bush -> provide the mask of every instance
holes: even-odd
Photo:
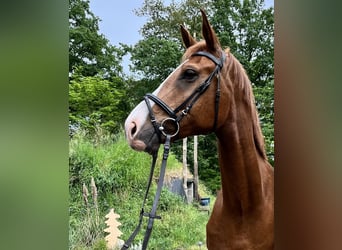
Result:
[[[135,189],[140,189],[145,187],[148,172],[146,169],[149,164],[150,158],[147,154],[140,154],[130,149],[127,144],[122,133],[108,141],[109,134],[105,135],[103,141],[98,141],[94,144],[94,140],[86,137],[84,133],[79,133],[74,135],[70,143],[70,154],[69,158],[70,168],[70,186],[73,188],[81,187],[81,184],[89,182],[91,177],[94,177],[98,188],[99,193],[105,193],[110,192],[114,193],[118,190]]]

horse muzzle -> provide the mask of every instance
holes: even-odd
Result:
[[[137,151],[144,151],[150,154],[152,154],[158,150],[160,144],[158,135],[154,132],[156,131],[148,119],[148,112],[144,103],[141,103],[133,110],[127,118],[125,122],[125,131],[126,139],[128,143],[131,148]]]

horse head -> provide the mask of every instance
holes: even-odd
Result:
[[[226,81],[226,70],[224,66],[227,55],[221,48],[219,41],[204,12],[201,9],[202,17],[202,33],[204,40],[197,42],[185,28],[181,25],[181,33],[183,42],[186,48],[181,64],[176,68],[152,94],[147,94],[144,101],[135,107],[126,120],[125,125],[126,137],[130,146],[136,150],[152,153],[156,151],[164,140],[166,135],[173,136],[172,140],[175,140],[198,134],[206,134],[218,129],[227,118],[229,107],[229,93],[231,92],[228,84],[220,84],[220,81]]]

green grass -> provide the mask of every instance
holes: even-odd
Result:
[[[105,216],[111,208],[121,216],[119,222],[123,224],[119,228],[123,234],[120,238],[126,240],[137,225],[149,173],[151,157],[145,153],[136,152],[129,148],[122,133],[114,137],[102,132],[100,136],[89,138],[82,132],[73,136],[70,142],[70,153],[69,157],[70,163],[70,192],[69,249],[106,249],[104,240]],[[185,204],[181,198],[164,189],[161,196],[157,214],[163,217],[161,221],[156,219],[149,245],[149,249],[161,249],[165,250],[184,249],[199,249],[196,244],[200,241],[205,243],[205,226],[209,217],[207,213],[199,211],[196,205],[190,204]],[[97,215],[91,195],[88,197],[89,203],[85,206],[82,195],[82,183],[89,187],[91,177],[94,177],[98,192],[98,204],[99,210]],[[182,166],[171,153],[168,161],[167,170],[181,170]],[[146,212],[151,206],[156,188],[153,183],[147,203]],[[140,233],[136,238],[136,243],[142,240],[146,225],[143,225]],[[208,195],[202,185],[200,193],[204,196]],[[159,174],[159,166],[156,170],[155,177]]]

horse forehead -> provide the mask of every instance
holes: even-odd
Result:
[[[154,89],[153,95],[158,96],[158,95],[163,89],[168,88],[169,88],[168,83],[173,82],[173,81],[176,77],[178,72],[182,67],[185,63],[189,61],[190,60],[186,59],[172,72],[169,75],[159,86],[155,91]]]
[[[185,59],[159,86],[153,93],[154,95],[159,97],[160,98],[165,97],[165,94],[170,94],[170,92],[177,93],[177,90],[181,91],[182,93],[186,91],[190,91],[197,85],[193,85],[191,89],[187,87],[183,88],[179,85],[175,86],[173,82],[177,81],[177,76],[179,75],[179,71],[183,68],[190,68],[204,74],[210,74],[214,68],[215,67],[215,63],[211,60],[208,58],[204,56],[189,56],[191,57]],[[175,90],[175,92],[172,91]]]
[[[206,44],[207,43],[203,40],[200,41],[194,45],[188,48],[185,52],[183,56],[183,58],[188,58],[193,54],[199,51],[208,51]]]

